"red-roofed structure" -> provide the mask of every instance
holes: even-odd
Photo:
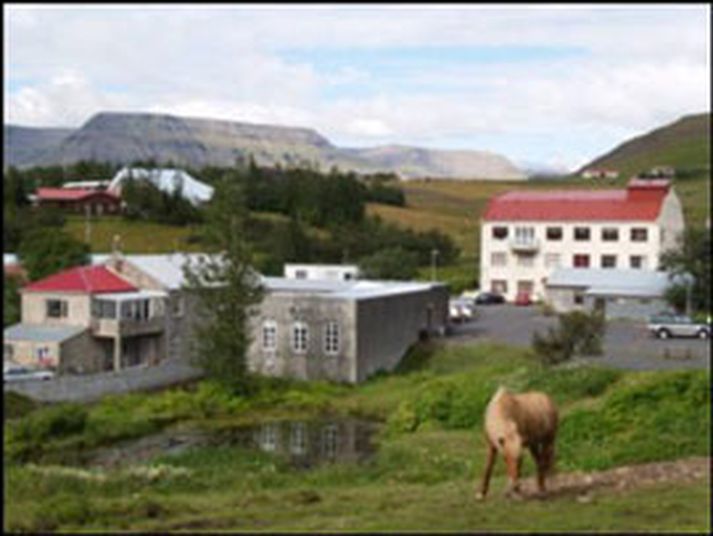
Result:
[[[104,266],[82,266],[69,269],[47,277],[23,287],[23,291],[36,292],[66,292],[94,294],[98,293],[131,292],[138,290],[135,286],[112,272]]]
[[[60,208],[83,213],[88,208],[91,213],[99,215],[106,213],[113,214],[119,211],[121,201],[119,197],[107,191],[91,189],[69,188],[61,188],[39,187],[35,194],[35,203],[39,206],[52,206]]]
[[[654,221],[658,218],[665,198],[670,188],[670,181],[632,179],[626,189],[593,190],[521,191],[506,192],[491,199],[483,216],[483,221]]]

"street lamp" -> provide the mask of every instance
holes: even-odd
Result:
[[[432,281],[436,281],[436,280],[437,258],[439,254],[439,250],[435,248],[431,251],[431,269],[432,267],[431,279]]]

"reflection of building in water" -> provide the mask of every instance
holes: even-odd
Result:
[[[294,456],[302,456],[307,453],[306,432],[306,427],[304,423],[291,423],[290,446],[290,453]]]
[[[342,422],[320,423],[298,422],[266,423],[255,430],[253,435],[254,443],[262,450],[266,452],[278,452],[289,456],[292,460],[300,465],[310,466],[324,461],[335,462],[357,461],[364,455],[371,451],[371,445],[369,441],[369,435],[371,431],[365,424],[355,421],[344,421]]]

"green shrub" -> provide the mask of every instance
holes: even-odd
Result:
[[[602,313],[595,311],[589,314],[581,311],[574,311],[559,316],[559,326],[555,329],[549,327],[545,336],[536,331],[532,338],[532,348],[537,359],[544,365],[553,365],[570,360],[575,355],[602,355],[602,341],[605,325],[605,319]]]
[[[576,368],[543,368],[530,377],[525,386],[525,390],[537,390],[542,391],[552,396],[554,400],[560,403],[588,397],[595,397],[601,395],[607,388],[621,377],[622,372],[615,369],[584,366]]]

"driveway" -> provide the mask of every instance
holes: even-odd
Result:
[[[659,340],[649,334],[644,323],[625,320],[610,320],[607,325],[603,346],[604,356],[579,359],[585,361],[622,368],[633,369],[710,368],[710,341],[698,339],[677,339]],[[505,304],[501,305],[478,306],[476,319],[462,324],[453,324],[453,333],[447,340],[452,344],[471,344],[486,340],[506,343],[518,346],[530,346],[533,333],[539,331],[544,334],[548,328],[559,325],[556,316],[544,316],[536,306],[522,307]]]

